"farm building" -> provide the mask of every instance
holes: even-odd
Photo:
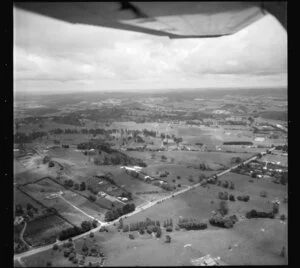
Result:
[[[158,151],[162,150],[161,146],[148,144],[146,148],[148,151]]]
[[[211,257],[209,254],[197,259],[192,259],[191,262],[194,266],[215,266],[226,265],[225,263],[220,261],[220,257],[215,258]]]
[[[22,216],[17,216],[14,221],[14,225],[18,225],[22,223],[24,219]]]

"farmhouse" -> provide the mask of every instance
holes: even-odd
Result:
[[[155,180],[155,179],[147,175],[147,176],[144,177],[144,181],[149,182],[151,182]]]
[[[116,201],[117,199],[114,197],[107,194],[106,193],[105,198],[112,202]]]
[[[97,195],[99,197],[105,197],[107,194],[105,192],[99,191]]]
[[[21,224],[23,222],[24,218],[21,216],[17,216],[14,221],[14,224],[15,226]]]

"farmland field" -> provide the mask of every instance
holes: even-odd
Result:
[[[91,219],[74,208],[64,200],[58,196],[54,198],[47,198],[49,193],[56,193],[60,191],[65,191],[65,188],[56,183],[55,183],[48,179],[45,180],[38,182],[42,184],[30,184],[22,187],[22,189],[31,195],[42,203],[48,207],[53,207],[65,218],[71,222],[76,225],[80,225],[83,220],[89,220]],[[45,188],[45,184],[49,187],[44,190]],[[82,197],[78,197],[81,199]]]
[[[47,243],[49,240],[53,242],[51,239],[52,237],[57,237],[60,231],[66,228],[71,227],[71,225],[60,218],[58,216],[52,215],[53,216],[49,216],[29,222],[25,232],[24,235],[25,240],[30,244],[34,246],[41,245],[39,244]],[[54,239],[55,242],[55,238]]]
[[[253,220],[238,222],[233,229],[228,230],[224,229],[210,229],[203,231],[177,231],[170,233],[173,241],[169,244],[164,243],[164,235],[158,240],[151,238],[145,238],[137,234],[135,240],[130,240],[127,235],[115,235],[110,241],[105,241],[104,245],[108,255],[108,260],[104,266],[130,265],[132,258],[135,258],[135,265],[159,265],[163,266],[170,265],[191,265],[191,259],[199,258],[207,254],[214,256],[219,256],[225,264],[234,265],[260,265],[265,264],[269,265],[282,264],[287,264],[287,259],[278,256],[282,246],[286,244],[286,235],[285,226],[277,221],[262,219]],[[151,256],[156,255],[155,261]],[[262,233],[261,229],[265,230]]]
[[[24,206],[28,204],[28,203],[40,210],[40,209],[44,208],[41,205],[36,202],[31,198],[26,195],[16,188],[14,188],[14,203],[15,205],[20,204],[24,207]]]
[[[167,163],[173,158],[175,164],[192,166],[190,165],[198,165],[203,162],[209,165],[218,164],[228,166],[232,165],[231,160],[232,157],[241,157],[242,159],[246,159],[252,156],[254,153],[238,154],[234,153],[212,152],[178,151],[172,151],[168,152],[155,152],[155,159],[160,162],[162,154],[167,157]],[[150,159],[150,153],[145,154],[144,152],[127,152],[128,155],[146,160]]]

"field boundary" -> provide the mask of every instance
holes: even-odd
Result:
[[[60,183],[53,178],[48,176],[46,177],[45,177],[35,180],[36,181],[26,183],[21,185],[22,186],[26,186],[30,184],[34,184],[43,180],[48,179],[64,188],[66,190],[68,190],[81,196],[88,200],[90,203],[90,200],[84,195],[79,192],[73,190],[65,187],[62,183]],[[93,203],[95,204],[99,207],[103,209],[112,210],[112,208],[102,206],[97,203]],[[32,199],[34,199],[33,197]]]
[[[26,192],[18,187],[16,188],[19,190],[24,194],[33,200],[44,208],[45,208],[47,209],[51,207],[49,207],[42,203],[38,200],[36,199]],[[76,226],[76,225],[64,217],[56,210],[55,209],[55,213],[52,215],[55,215],[59,217],[63,220],[70,224],[74,227]],[[48,217],[47,215],[46,217]]]
[[[54,179],[50,177],[49,178],[50,180],[57,184],[61,186],[66,190],[68,190],[83,197],[90,202],[91,202],[87,197],[79,192],[75,191],[71,189],[65,188],[65,186]],[[112,210],[111,208],[105,207],[98,204],[94,202],[94,204],[95,204],[101,208],[105,209]]]

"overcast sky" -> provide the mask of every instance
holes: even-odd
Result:
[[[132,32],[77,24],[71,24],[20,10],[14,8],[14,88],[16,92],[51,92],[90,91],[155,89],[174,88],[238,87],[285,87],[287,83],[287,34],[274,17],[268,15],[236,34],[217,38],[193,39],[172,39]]]

